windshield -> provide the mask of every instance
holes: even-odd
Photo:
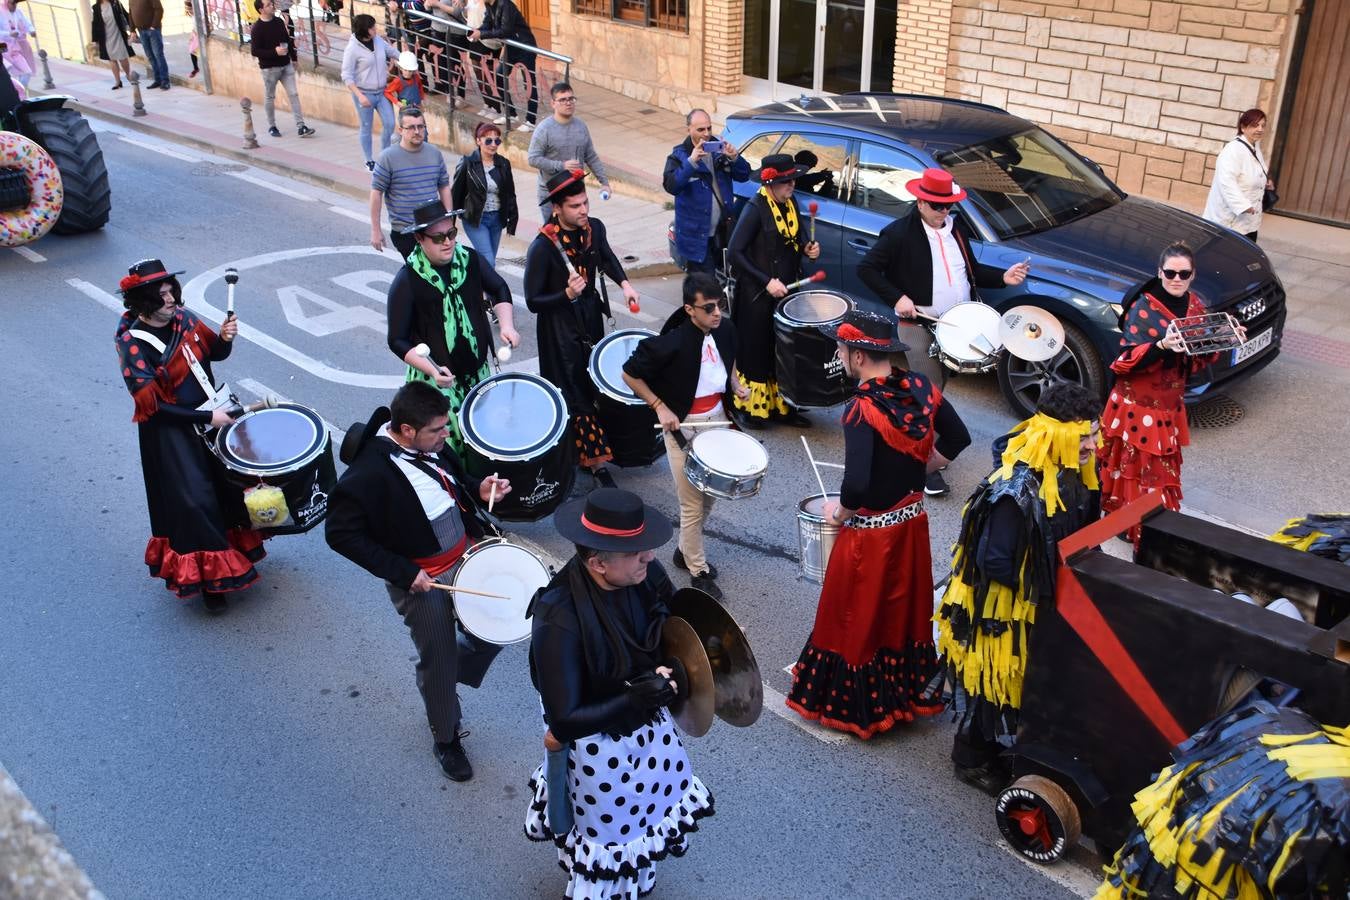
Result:
[[[969,200],[982,212],[1001,239],[1042,231],[1119,203],[1119,198],[1107,179],[1038,127],[1020,133],[991,139],[983,143],[938,155],[938,162],[952,174],[954,181],[969,193]]]

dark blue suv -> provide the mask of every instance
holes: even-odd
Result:
[[[1000,310],[1026,303],[1046,308],[1064,322],[1065,350],[1047,363],[1029,363],[1004,354],[997,373],[1003,392],[1018,415],[1029,415],[1051,375],[1077,381],[1105,397],[1109,364],[1119,352],[1121,307],[1156,275],[1158,253],[1171,241],[1184,240],[1195,250],[1197,270],[1193,288],[1213,311],[1230,311],[1246,326],[1249,343],[1230,352],[1189,388],[1192,400],[1219,384],[1259,371],[1278,355],[1285,316],[1285,291],[1262,250],[1241,236],[1169,206],[1124,194],[1097,166],[1036,125],[993,106],[943,98],[887,94],[853,94],[779,102],[730,116],[724,132],[755,168],[768,153],[787,153],[815,165],[799,184],[796,199],[803,211],[811,200],[819,204],[816,232],[827,285],[851,295],[860,305],[889,309],[895,298],[876,298],[857,276],[857,265],[884,227],[913,208],[905,184],[929,167],[945,167],[970,196],[956,207],[979,263],[1001,270],[1030,257],[1031,273],[1024,285],[982,292],[982,299]],[[736,184],[738,196],[750,196],[755,183]]]

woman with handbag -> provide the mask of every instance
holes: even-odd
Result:
[[[514,236],[519,217],[511,166],[508,159],[498,151],[502,142],[501,127],[489,122],[478,124],[475,134],[476,150],[461,159],[454,176],[452,190],[453,206],[464,210],[463,228],[474,247],[494,269],[503,229]]]
[[[1238,135],[1222,149],[1217,158],[1214,178],[1203,215],[1206,220],[1238,232],[1255,242],[1264,211],[1273,207],[1279,198],[1258,144],[1266,129],[1267,117],[1262,110],[1254,108],[1243,112],[1238,119]]]

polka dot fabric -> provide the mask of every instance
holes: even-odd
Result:
[[[613,456],[606,432],[594,415],[584,414],[574,416],[574,438],[580,464],[586,468],[612,460]]]
[[[634,898],[649,893],[655,886],[655,863],[669,856],[682,856],[687,850],[687,834],[698,830],[697,820],[714,814],[714,799],[693,772],[681,740],[668,713],[663,708],[655,720],[618,739],[598,734],[573,742],[569,747],[568,777],[575,821],[570,831],[561,837],[552,833],[547,820],[548,793],[543,765],[536,769],[530,780],[532,800],[525,824],[526,837],[536,841],[552,840],[557,847],[560,866],[570,875],[565,895],[576,900],[602,900],[606,898]]]
[[[746,413],[753,419],[768,419],[774,416],[785,416],[789,414],[789,408],[782,396],[775,379],[764,382],[747,381],[745,377],[737,373],[739,383],[750,391],[749,399],[743,400],[739,397],[734,398],[735,408]]]

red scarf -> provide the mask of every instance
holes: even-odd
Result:
[[[589,225],[568,231],[561,226],[557,214],[550,218],[550,224],[557,227],[557,234],[559,242],[572,266],[583,278],[589,280],[590,275],[587,263],[590,253],[592,238],[592,233]]]
[[[933,423],[942,399],[939,389],[918,373],[893,369],[889,377],[872,379],[859,385],[846,405],[843,421],[846,425],[864,422],[875,430],[890,447],[921,462],[927,463],[935,438]]]
[[[178,308],[171,321],[172,328],[159,364],[153,366],[143,357],[141,345],[129,332],[133,329],[146,329],[145,325],[131,311],[123,314],[114,337],[124,382],[135,401],[133,421],[137,423],[146,422],[158,409],[159,403],[176,403],[176,390],[190,374],[190,369],[179,348],[189,341],[198,360],[208,358],[217,339],[216,333],[184,308]]]

